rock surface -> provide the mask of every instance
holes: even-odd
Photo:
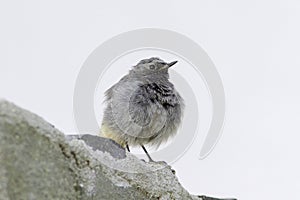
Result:
[[[204,199],[207,197],[194,196],[189,194],[179,183],[171,168],[164,163],[147,163],[138,159],[110,140],[93,136],[83,135],[78,139],[76,136],[65,138],[64,134],[59,131],[52,125],[46,122],[38,116],[20,108],[6,101],[0,101],[0,199],[3,200],[78,200],[76,199],[89,200],[150,199]]]

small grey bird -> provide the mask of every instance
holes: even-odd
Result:
[[[166,141],[177,132],[179,126],[182,120],[184,106],[184,102],[182,98],[169,80],[168,69],[177,63],[177,61],[168,63],[156,57],[141,60],[137,65],[133,66],[129,73],[122,78],[114,85],[105,92],[105,98],[106,106],[100,132],[101,137],[111,138],[129,151],[129,146],[141,146],[150,160],[148,161],[153,161],[146,149],[144,145],[154,146],[158,148],[161,143]]]

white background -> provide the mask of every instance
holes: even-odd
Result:
[[[211,155],[203,161],[198,159],[201,143],[197,140],[186,154],[173,165],[182,184],[190,193],[226,197],[236,197],[243,200],[258,199],[300,199],[300,144],[299,128],[300,116],[300,65],[299,56],[300,46],[300,1],[265,0],[191,1],[107,1],[32,1],[8,1],[0,0],[0,96],[9,100],[40,115],[64,132],[72,133],[76,131],[73,119],[72,102],[74,85],[81,66],[89,54],[100,44],[113,36],[123,32],[139,28],[150,27],[169,29],[184,34],[200,44],[213,60],[223,80],[227,101],[226,122],[222,137]]]

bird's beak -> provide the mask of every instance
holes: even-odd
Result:
[[[171,62],[167,64],[167,68],[169,68],[177,63],[179,61],[174,61],[172,62]]]

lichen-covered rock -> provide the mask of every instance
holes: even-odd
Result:
[[[6,101],[0,101],[0,199],[3,200],[76,200],[78,199],[87,200],[152,199],[195,199],[204,199],[204,197],[199,197],[191,195],[180,185],[170,166],[164,163],[147,163],[140,160],[120,147],[112,141],[106,139],[88,135],[80,136],[66,137],[52,125],[46,122],[38,116],[20,108]]]

